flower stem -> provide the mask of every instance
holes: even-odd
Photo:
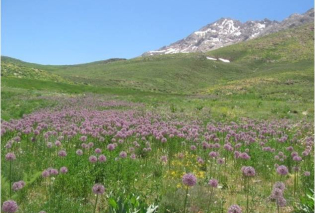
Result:
[[[9,185],[10,189],[10,193],[9,196],[11,199],[12,191],[12,173],[11,175],[12,171],[11,173],[12,169],[12,161],[10,161],[10,187]]]
[[[246,199],[247,199],[246,203],[246,207],[247,211],[245,212],[249,213],[249,179],[250,178],[246,177],[247,186],[246,189],[247,187],[246,192]]]
[[[213,187],[211,187],[210,196],[208,207],[208,211],[211,212],[210,209],[211,204],[212,200],[213,191]]]
[[[187,201],[188,189],[188,185],[186,188],[186,194],[184,204],[184,213],[186,213],[186,207]]]
[[[98,193],[97,195],[95,203],[94,210],[93,212],[95,213],[96,212],[96,208],[98,199]]]

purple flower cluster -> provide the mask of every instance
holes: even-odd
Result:
[[[14,183],[13,182],[12,189],[13,191],[17,191],[21,189],[25,186],[25,182],[23,181],[19,181]]]
[[[8,161],[12,161],[16,159],[16,157],[14,153],[7,153],[5,157],[6,160]]]
[[[256,173],[254,168],[250,166],[243,166],[241,170],[244,176],[248,177],[252,177],[255,176]]]
[[[228,213],[242,213],[242,209],[240,208],[241,207],[235,204],[233,205],[231,205],[228,210]]]
[[[218,184],[218,180],[214,179],[209,180],[209,183],[208,183],[211,187],[216,188],[217,188]]]
[[[191,187],[195,185],[197,181],[197,179],[194,174],[190,173],[186,174],[185,174],[182,179],[183,184],[187,186]]]
[[[105,191],[105,187],[101,184],[95,184],[92,189],[93,193],[96,194],[103,194]]]
[[[281,175],[287,175],[288,173],[288,168],[286,166],[282,165],[281,165],[277,167],[277,173]]]
[[[18,206],[16,202],[12,200],[7,200],[9,201],[5,201],[2,206],[2,211],[6,213],[13,213],[17,211],[18,210]]]
[[[60,169],[60,173],[64,174],[68,172],[68,168],[64,166],[65,167],[61,167]]]
[[[277,205],[281,207],[287,206],[286,205],[286,199],[283,197],[285,189],[286,189],[285,184],[281,182],[276,182],[273,187],[273,189],[271,193],[270,199],[274,201],[276,201]]]

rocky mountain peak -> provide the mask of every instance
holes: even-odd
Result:
[[[272,21],[266,18],[263,20],[242,22],[229,18],[221,18],[215,22],[209,24],[194,32],[187,37],[183,39],[154,51],[150,51],[143,54],[143,56],[162,54],[187,53],[194,52],[204,52],[212,50],[251,39],[297,26],[310,22],[314,20],[314,10],[310,8],[305,14],[293,14],[281,22],[276,21]]]

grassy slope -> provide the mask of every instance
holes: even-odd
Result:
[[[8,57],[4,56],[2,57],[1,58],[1,76],[8,77],[24,78],[29,79],[34,79],[50,81],[54,82],[71,83],[73,83],[68,80],[66,80],[60,76],[53,73],[49,72],[46,70],[35,64],[32,64],[28,63],[15,59]]]
[[[137,58],[129,60],[107,61],[102,61],[78,65],[69,65],[57,66],[32,64],[9,58],[9,60],[17,66],[39,69],[61,76],[69,81],[85,83],[90,85],[70,85],[66,83],[44,82],[40,79],[20,79],[12,77],[1,78],[4,97],[3,104],[9,104],[1,111],[9,118],[13,108],[9,106],[13,104],[17,105],[18,99],[12,100],[12,91],[21,94],[25,93],[34,98],[40,94],[47,94],[52,95],[57,93],[68,94],[96,93],[110,95],[116,95],[120,98],[138,102],[144,102],[153,107],[160,106],[174,110],[188,111],[194,113],[201,109],[210,109],[212,116],[234,117],[245,116],[262,118],[271,117],[303,118],[306,111],[309,118],[313,118],[313,35],[309,24],[301,27],[281,32],[246,42],[226,47],[204,54],[179,54]],[[231,59],[232,63],[225,63],[207,60],[205,56],[213,56]],[[185,98],[174,94],[189,94]],[[174,95],[163,96],[172,92]],[[19,117],[16,113],[13,117]]]
[[[147,91],[188,94],[195,93],[205,88],[225,82],[250,78],[255,78],[262,74],[265,77],[276,72],[286,72],[288,68],[292,72],[291,63],[302,61],[309,62],[308,68],[313,67],[313,31],[310,29],[312,25],[308,24],[298,28],[292,29],[242,43],[222,48],[203,54],[179,54],[148,57],[142,57],[129,60],[111,61],[110,62],[104,61],[78,65],[50,66],[39,65],[26,63],[21,65],[25,67],[31,67],[43,69],[60,76],[70,81],[83,83],[96,86],[107,87],[115,87],[134,88]],[[232,60],[231,64],[212,61],[206,59],[206,55],[227,58]],[[295,70],[300,68],[294,67]]]

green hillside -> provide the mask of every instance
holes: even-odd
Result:
[[[71,81],[67,80],[66,80],[62,77],[56,74],[49,72],[43,68],[39,65],[28,63],[15,59],[8,57],[2,56],[1,59],[1,76],[6,77],[24,78],[29,79],[33,79],[49,81],[56,82],[68,83],[72,83]]]
[[[33,64],[22,62],[17,60],[13,63],[13,59],[2,58],[3,62],[2,66],[3,72],[3,76],[19,77],[20,76],[32,78],[40,80],[47,80],[61,82],[63,78],[67,81],[103,87],[133,88],[138,90],[165,93],[190,94],[197,93],[215,85],[219,85],[226,82],[251,78],[256,78],[261,76],[274,75],[274,73],[301,71],[305,69],[309,69],[313,66],[314,50],[313,31],[311,23],[303,26],[269,35],[264,37],[233,45],[209,52],[205,54],[199,53],[166,55],[142,57],[126,60],[115,59],[84,64],[58,66]],[[205,56],[219,57],[230,59],[231,63],[207,60]]]
[[[314,85],[314,45],[312,25],[308,24],[303,26],[223,48],[206,53],[178,54],[142,57],[127,60],[115,59],[76,65],[44,65],[29,63],[7,57],[2,57],[2,95],[3,105],[2,114],[7,118],[20,116],[42,106],[43,100],[38,98],[42,96],[69,95],[79,95],[90,93],[111,96],[116,99],[120,99],[144,103],[151,107],[163,107],[167,110],[176,111],[185,111],[194,114],[201,110],[207,109],[214,116],[233,118],[240,116],[246,116],[258,118],[275,117],[300,119],[306,117],[313,118]],[[230,59],[232,63],[208,60],[206,56],[219,57]],[[26,95],[29,99],[20,104],[20,103]]]

